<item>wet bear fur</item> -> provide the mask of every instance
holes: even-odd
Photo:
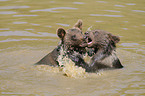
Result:
[[[91,58],[90,65],[89,63],[89,68],[86,69],[90,72],[93,72],[98,70],[108,68],[106,69],[110,68],[108,69],[117,68],[123,68],[123,67],[119,59],[116,54],[116,42],[117,44],[120,40],[121,39],[117,36],[111,34],[111,33],[101,30],[92,30],[94,31],[89,31],[85,32],[85,35],[87,38],[88,47],[87,52],[88,54]]]
[[[41,64],[46,65],[55,66],[59,66],[59,61],[58,63],[57,59],[60,54],[60,52],[63,48],[65,55],[63,56],[66,56],[72,60],[75,64],[76,65],[80,66],[84,68],[86,66],[88,66],[83,59],[83,54],[85,54],[86,50],[85,48],[87,44],[87,42],[85,42],[85,40],[84,36],[82,32],[82,22],[83,21],[79,20],[78,21],[74,26],[73,28],[66,30],[65,30],[62,28],[58,28],[57,30],[57,34],[61,41],[60,42],[60,43],[54,50],[44,57],[34,65],[43,65]]]

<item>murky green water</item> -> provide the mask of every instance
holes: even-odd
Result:
[[[120,96],[144,96],[145,94],[145,39],[145,6],[144,8],[145,0],[102,0],[104,1],[96,0],[41,0],[0,0],[0,95],[3,96]],[[88,74],[86,73],[84,77],[73,78],[62,75],[65,74],[57,68],[53,68],[45,66],[37,67],[32,66],[36,62],[57,46],[59,40],[56,34],[56,30],[58,27],[62,27],[66,29],[71,28],[78,19],[83,19],[83,29],[84,33],[91,25],[93,29],[102,29],[110,32],[116,35],[119,35],[121,39],[120,43],[118,44],[118,48],[117,52],[125,68],[120,70],[116,70],[102,71],[97,74]]]

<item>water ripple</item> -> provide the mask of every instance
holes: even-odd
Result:
[[[56,23],[57,25],[66,26],[67,27],[71,25],[68,24]]]
[[[122,15],[109,15],[105,14],[107,15],[97,14],[90,14],[90,16],[100,16],[113,17],[125,17]]]
[[[134,3],[126,3],[126,5],[137,5]]]
[[[105,22],[103,21],[95,21],[98,22]]]
[[[0,30],[10,30],[10,28],[0,28]]]
[[[37,15],[13,15],[13,17],[28,17],[35,16],[39,16]]]
[[[0,36],[30,36],[43,37],[48,37],[46,36],[53,37],[57,37],[57,35],[52,33],[43,32],[39,32],[35,33],[37,34],[26,31],[3,31],[5,32],[0,32]]]
[[[1,1],[10,1],[8,0],[0,0]]]
[[[30,10],[30,12],[37,12],[41,11],[48,12],[61,12],[59,11],[55,11],[53,10],[64,9],[70,9],[75,10],[79,8],[67,7],[57,7],[55,8],[44,9],[36,10]]]
[[[97,1],[95,2],[104,3],[108,3],[105,1]]]
[[[11,39],[1,40],[0,42],[3,42],[1,43],[5,42],[9,42],[22,41],[28,41],[41,40],[46,40],[54,42],[58,40],[54,39],[40,39],[28,38],[23,38],[21,39]],[[0,49],[0,51],[1,51],[1,50]]]
[[[128,28],[127,28],[123,28],[121,29],[128,30]]]
[[[31,8],[28,6],[3,6],[1,7],[0,8],[1,9],[14,9],[27,8]]]
[[[120,5],[115,5],[114,6],[120,7],[124,7],[126,6]]]
[[[145,11],[141,10],[133,10],[131,11],[138,12],[145,12]]]
[[[27,41],[30,40],[28,41],[33,40],[39,40],[37,39],[31,39],[27,38],[24,38],[20,39],[11,39],[1,40],[0,42],[5,42],[18,41]]]
[[[10,11],[0,11],[0,14],[16,14],[18,12]]]
[[[114,12],[118,12],[118,13],[122,11],[110,10],[105,10],[103,11]]]
[[[86,4],[83,2],[73,2],[73,4]]]
[[[27,22],[13,22],[13,24],[27,24]]]
[[[124,46],[125,46],[128,47],[126,46],[130,47],[135,46],[140,44],[136,43],[122,43],[119,45]]]

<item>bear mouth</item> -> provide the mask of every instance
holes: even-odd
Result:
[[[88,45],[91,44],[92,44],[92,39],[90,38],[88,38]]]
[[[88,38],[88,43],[92,41],[92,39],[90,38]]]

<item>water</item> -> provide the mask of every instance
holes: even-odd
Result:
[[[66,7],[58,7],[54,8],[46,9],[34,10],[29,11],[32,12],[37,12],[41,11],[48,12],[61,12],[59,11],[54,11],[52,10],[65,9],[76,9],[78,8]]]
[[[10,11],[0,11],[0,14],[16,14],[18,12]]]
[[[104,1],[96,0],[70,1],[68,0],[51,0],[53,1],[45,0],[37,0],[33,2],[29,0],[0,0],[0,67],[0,96],[97,96],[144,96],[145,94],[145,54],[145,31],[144,33],[145,25],[144,0],[135,1],[109,0],[102,0]],[[60,40],[57,36],[56,32],[57,28],[62,27],[65,29],[69,29],[75,24],[78,19],[83,19],[83,32],[85,32],[88,28],[92,30],[95,29],[102,29],[111,32],[112,34],[120,36],[121,40],[117,45],[117,54],[125,68],[118,70],[102,70],[97,73],[88,73],[84,71],[84,69],[75,66],[69,59],[67,65],[64,69],[55,67],[45,66],[33,66],[34,62],[35,63],[55,48],[58,44]],[[86,60],[89,61],[88,59],[86,56]],[[93,14],[92,16],[89,14]]]
[[[106,15],[100,14],[90,14],[90,16],[100,16],[113,17],[125,17],[122,15],[112,15],[104,14]]]

